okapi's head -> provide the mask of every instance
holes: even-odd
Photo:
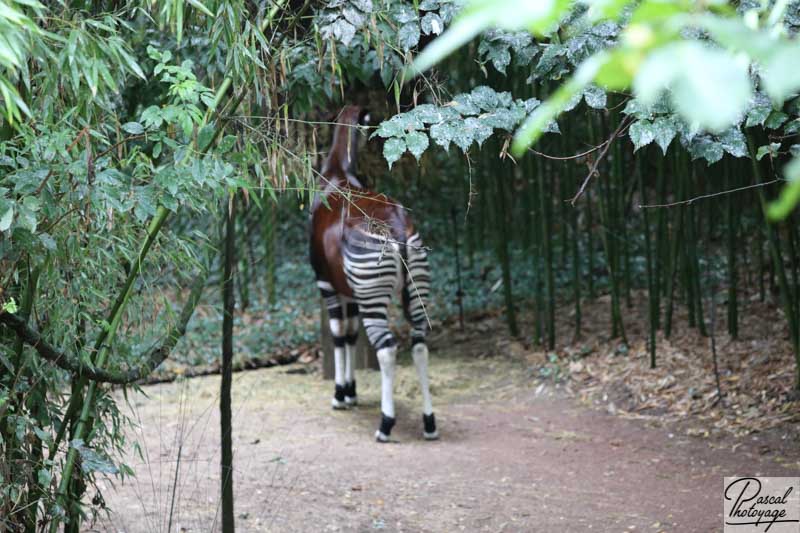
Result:
[[[370,118],[369,113],[358,105],[348,105],[343,108],[337,117],[331,149],[328,156],[322,166],[321,173],[328,180],[340,179],[360,187],[362,186],[356,176],[357,160],[358,126],[368,125]]]

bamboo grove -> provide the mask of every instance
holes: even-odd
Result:
[[[510,155],[502,156],[504,139],[493,139],[480,149],[468,152],[472,171],[463,163],[458,167],[467,177],[461,192],[465,200],[472,194],[465,231],[467,257],[483,243],[491,242],[502,270],[507,323],[511,333],[536,340],[550,349],[555,348],[555,311],[573,305],[574,338],[581,338],[581,301],[610,293],[608,315],[609,335],[627,343],[624,317],[634,298],[647,298],[649,312],[651,365],[656,366],[656,331],[668,338],[673,332],[673,313],[677,306],[687,307],[690,326],[709,336],[710,305],[726,307],[724,324],[732,339],[738,336],[741,301],[756,293],[759,301],[774,300],[778,305],[776,312],[786,320],[789,337],[797,355],[798,272],[796,214],[780,224],[768,223],[764,212],[768,201],[779,193],[782,180],[770,158],[757,159],[755,151],[765,132],[755,129],[747,135],[752,157],[726,157],[713,165],[695,161],[687,151],[673,145],[664,155],[656,145],[635,150],[624,127],[625,117],[621,112],[588,110],[560,120],[561,135],[547,140],[535,149],[541,153],[515,163]],[[513,285],[509,248],[522,247],[533,271],[533,294],[521,294]],[[520,331],[516,318],[521,298],[530,300],[535,313],[534,331]],[[577,194],[586,179],[591,182],[582,194]],[[605,158],[597,157],[609,145]]]

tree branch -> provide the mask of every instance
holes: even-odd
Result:
[[[42,358],[53,363],[64,370],[83,376],[93,381],[117,384],[129,384],[144,378],[152,372],[166,359],[181,337],[185,334],[188,323],[192,316],[204,289],[208,271],[204,270],[194,281],[190,294],[185,302],[177,322],[170,331],[166,339],[161,346],[150,351],[140,365],[126,371],[110,371],[97,367],[93,367],[61,351],[44,340],[39,332],[28,326],[25,320],[16,314],[4,313],[0,314],[0,323],[15,332],[18,338],[35,349]]]
[[[595,161],[588,174],[582,183],[578,191],[573,198],[569,202],[574,207],[577,201],[583,193],[592,177],[596,174],[599,164],[604,158],[612,144],[619,136],[621,136],[624,129],[634,119],[631,117],[625,117],[620,123],[609,139],[604,143],[598,146],[604,146],[601,152]]]

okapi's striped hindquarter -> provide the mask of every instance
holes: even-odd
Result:
[[[426,439],[438,438],[431,401],[428,376],[428,349],[424,341],[429,323],[425,307],[430,287],[430,273],[425,248],[404,208],[386,196],[363,188],[355,175],[356,127],[362,114],[359,108],[349,105],[340,113],[331,151],[322,168],[323,190],[312,209],[311,223],[310,256],[319,288],[326,303],[334,344],[335,392],[332,404],[336,410],[357,404],[354,365],[360,313],[370,344],[376,349],[382,377],[381,422],[375,438],[380,442],[387,442],[395,421],[393,390],[397,349],[396,340],[389,327],[388,308],[394,298],[401,293],[404,313],[412,326],[412,355],[419,376],[423,399],[423,434]]]

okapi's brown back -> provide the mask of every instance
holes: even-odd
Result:
[[[388,196],[363,189],[347,188],[341,193],[328,194],[327,199],[327,206],[322,202],[317,205],[312,213],[311,230],[311,262],[318,278],[328,280],[340,294],[351,296],[351,290],[347,283],[341,251],[342,240],[351,232],[359,231],[386,236],[388,239],[403,243],[414,232],[413,223],[403,207]]]

